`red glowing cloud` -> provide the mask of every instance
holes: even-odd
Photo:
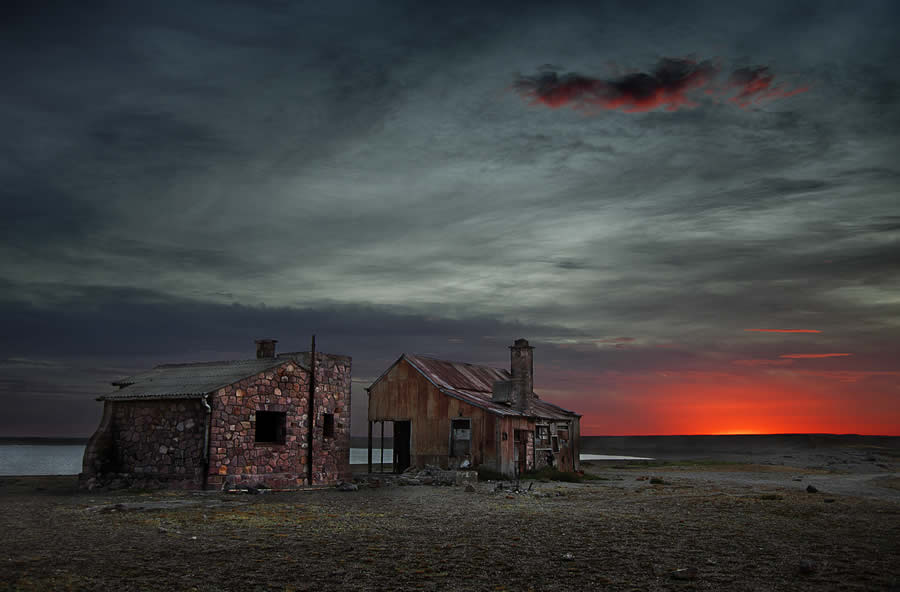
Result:
[[[794,360],[790,359],[771,360],[769,359],[741,359],[732,361],[732,364],[737,366],[752,367],[779,366],[786,366],[794,364]]]
[[[730,100],[743,108],[768,99],[789,97],[807,91],[808,87],[804,86],[793,89],[789,89],[782,85],[773,86],[774,76],[766,66],[749,67],[736,69],[731,75],[728,82],[728,87],[738,91],[737,95],[733,96]]]
[[[688,97],[689,92],[704,89],[706,94],[716,97],[725,97],[742,107],[772,99],[788,97],[806,91],[807,87],[788,89],[783,85],[773,85],[774,77],[766,67],[739,68],[731,74],[726,84],[719,87],[711,85],[721,69],[710,60],[698,61],[687,58],[662,58],[651,72],[631,73],[617,78],[607,79],[594,78],[574,73],[559,74],[553,69],[544,70],[533,76],[519,76],[512,87],[534,104],[555,108],[570,106],[578,108],[599,108],[609,110],[619,110],[630,113],[650,111],[662,107],[672,112],[682,107],[694,107],[699,105]]]
[[[780,356],[780,358],[799,359],[814,359],[821,358],[844,357],[851,356],[854,354],[848,353],[813,353],[811,354],[784,354]]]
[[[821,330],[801,329],[745,329],[745,331],[752,332],[782,333],[821,333]]]

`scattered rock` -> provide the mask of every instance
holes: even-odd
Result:
[[[473,493],[476,491],[475,487],[471,484],[467,484],[465,487],[465,492],[472,493]]]
[[[662,478],[656,477],[652,477],[649,481],[650,484],[666,484],[666,483]]]
[[[645,481],[649,478],[645,476],[641,476],[636,478],[636,481]]]
[[[814,486],[810,484],[811,485],[808,485],[806,489],[807,493],[817,493],[819,490]]]
[[[680,580],[693,580],[697,578],[697,568],[693,567],[684,568],[676,569],[671,575],[673,579]]]
[[[346,482],[341,482],[337,487],[338,491],[342,491],[347,492],[352,491],[356,491],[360,488],[355,484]]]
[[[803,480],[802,479],[801,477],[796,477],[792,479],[794,480],[793,481],[799,482]]]
[[[835,502],[835,499],[833,498],[825,498],[824,501],[826,503],[831,503]]]
[[[562,556],[563,560],[568,561],[574,561],[575,558],[573,554],[574,553],[568,552]]]

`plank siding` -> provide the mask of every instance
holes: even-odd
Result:
[[[400,360],[369,392],[369,421],[398,421],[409,420],[411,424],[411,437],[410,456],[413,465],[433,464],[446,468],[463,460],[449,458],[451,418],[466,418],[471,420],[472,435],[470,460],[474,466],[483,465],[497,468],[496,416],[481,409],[443,394],[405,360]]]

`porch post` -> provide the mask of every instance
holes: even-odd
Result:
[[[368,452],[368,473],[372,474],[372,422],[368,420],[368,436],[367,440]]]

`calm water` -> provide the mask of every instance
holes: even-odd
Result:
[[[13,475],[73,475],[81,472],[84,445],[48,445],[18,444],[2,444],[0,448],[0,475],[6,476]]]
[[[21,475],[74,475],[81,472],[84,445],[44,445],[22,444],[2,444],[0,448],[0,476]],[[364,448],[352,448],[350,458],[351,464],[366,464],[368,451]],[[392,462],[393,451],[385,448],[384,453],[385,464]],[[380,459],[380,449],[373,449],[373,463],[378,463]]]
[[[0,448],[0,476],[21,475],[73,475],[81,472],[84,445],[44,445],[22,444],[2,444]],[[590,454],[581,454],[581,460],[651,460],[640,457],[614,456]],[[367,464],[367,448],[351,448],[350,459],[351,464]],[[384,449],[384,460],[386,464],[392,462],[393,450]],[[380,449],[373,449],[373,463],[377,464],[380,460]]]

